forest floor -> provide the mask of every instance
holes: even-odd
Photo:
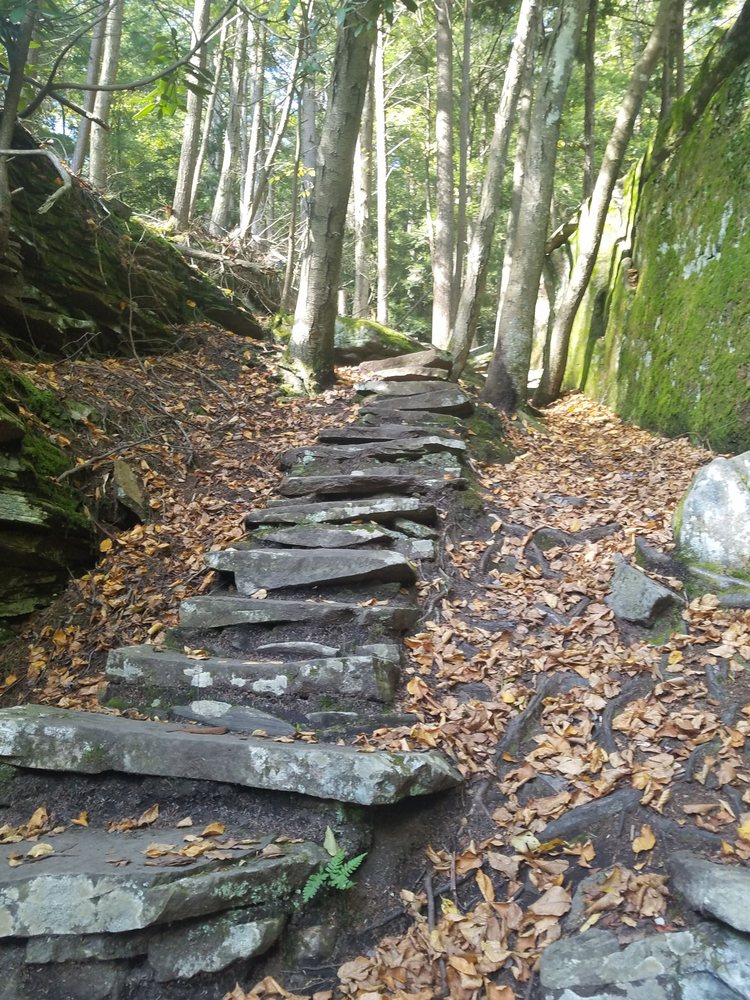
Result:
[[[401,707],[423,720],[413,727],[378,731],[368,742],[394,748],[440,747],[453,757],[469,781],[448,842],[433,843],[420,863],[425,876],[404,882],[395,915],[383,919],[375,936],[394,931],[314,984],[301,976],[237,985],[231,1000],[282,997],[433,998],[507,1000],[536,997],[538,954],[562,934],[595,925],[629,935],[676,929],[692,919],[674,903],[664,861],[679,846],[738,863],[750,859],[750,764],[744,748],[750,729],[750,612],[721,609],[712,594],[685,603],[673,634],[660,643],[642,629],[621,630],[604,602],[617,553],[632,557],[636,535],[665,551],[671,547],[671,517],[693,474],[712,455],[682,439],[666,440],[623,424],[608,411],[576,395],[547,410],[542,421],[509,423],[508,437],[519,457],[505,465],[476,465],[484,506],[464,523],[447,524],[448,556],[421,585],[429,613],[419,632],[406,639],[410,662]],[[104,655],[111,646],[154,639],[174,621],[178,600],[211,585],[202,568],[203,553],[242,535],[241,516],[250,505],[261,507],[279,481],[274,459],[283,449],[310,441],[320,427],[349,416],[347,371],[338,388],[315,400],[286,399],[275,377],[276,352],[255,343],[214,335],[192,352],[141,361],[78,361],[23,367],[28,378],[93,408],[66,445],[85,462],[131,440],[141,442],[118,453],[140,471],[153,518],[121,530],[102,524],[101,560],[48,609],[31,617],[14,642],[2,649],[3,705],[31,701],[95,709]],[[105,505],[110,461],[86,466],[87,489]]]

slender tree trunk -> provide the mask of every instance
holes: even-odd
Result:
[[[436,85],[436,114],[435,121],[437,190],[436,197],[435,244],[432,263],[433,281],[432,342],[435,347],[447,349],[451,333],[454,232],[453,108],[452,39],[449,0],[437,0]]]
[[[569,281],[558,306],[550,342],[550,361],[535,398],[540,404],[549,402],[559,394],[564,373],[570,336],[576,314],[592,274],[612,194],[643,98],[651,75],[663,49],[664,38],[669,30],[674,0],[661,0],[651,35],[635,67],[606,149],[588,209],[582,215],[578,230],[578,252]]]
[[[103,84],[116,83],[123,24],[125,0],[115,0],[106,22],[100,73],[98,83]],[[89,180],[94,187],[102,191],[106,191],[108,184],[108,167],[109,131],[92,121],[90,135]],[[97,91],[94,105],[94,115],[102,121],[108,123],[114,93],[106,91]]]
[[[229,101],[223,147],[222,163],[210,221],[209,230],[215,236],[224,235],[230,227],[230,217],[233,201],[237,193],[240,142],[242,81],[245,70],[247,43],[247,15],[243,14],[236,22],[230,82]]]
[[[311,68],[317,53],[316,37],[312,20],[313,0],[309,0],[309,15],[307,6],[302,7],[305,29],[305,61],[307,65],[302,80],[301,92],[300,117],[302,174],[301,181],[302,207],[305,226],[309,226],[312,199],[315,181],[317,138],[316,115],[317,103],[316,82],[315,75]]]
[[[532,43],[529,47],[517,112],[518,123],[512,185],[511,202],[506,228],[506,238],[498,290],[494,338],[493,343],[497,343],[499,336],[498,322],[504,297],[506,292],[514,253],[515,239],[521,205],[523,184],[525,173],[527,148],[531,125],[531,118],[533,102],[534,74],[539,43],[541,18],[538,18]]]
[[[494,131],[486,158],[487,168],[483,183],[479,210],[467,256],[466,270],[451,345],[454,361],[453,374],[456,378],[464,368],[475,332],[501,195],[501,189],[510,138],[525,69],[533,43],[536,22],[540,7],[539,0],[523,0],[511,53],[507,66],[499,105],[495,118]]]
[[[374,103],[375,125],[376,161],[377,242],[377,293],[376,318],[379,323],[387,326],[389,322],[389,252],[388,229],[388,185],[387,134],[384,55],[385,49],[385,30],[382,19],[378,25],[374,62]]]
[[[685,5],[684,0],[675,0],[673,44],[674,48],[674,66],[675,70],[674,89],[675,98],[678,99],[685,95],[685,65],[684,32]]]
[[[221,27],[218,48],[215,58],[214,74],[203,126],[199,150],[193,175],[190,195],[189,218],[193,217],[196,199],[201,176],[207,153],[215,112],[219,89],[224,67],[228,30],[228,23],[225,19]]]
[[[598,0],[590,0],[587,18],[584,64],[584,139],[583,200],[587,200],[590,196],[594,186],[596,176],[595,153],[595,139],[596,69],[595,64]]]
[[[326,113],[319,144],[308,242],[301,270],[300,283],[289,350],[292,380],[310,392],[333,380],[333,343],[346,214],[352,179],[353,160],[366,89],[371,49],[375,33],[376,3],[372,0],[365,3],[350,3],[338,32]]]
[[[189,226],[191,198],[194,178],[201,141],[201,124],[204,100],[202,91],[204,85],[203,76],[207,63],[206,45],[203,45],[199,51],[191,58],[189,66],[198,89],[188,89],[180,157],[173,201],[173,215],[178,230],[184,230]],[[192,44],[204,37],[208,29],[211,5],[210,0],[195,0],[194,6],[191,39]]]
[[[560,6],[543,76],[539,82],[533,108],[521,205],[516,234],[516,244],[500,321],[501,336],[491,360],[483,397],[499,409],[509,412],[526,402],[528,375],[533,338],[535,306],[543,266],[561,118],[568,85],[588,0],[572,0]]]
[[[248,229],[253,222],[267,193],[271,172],[289,121],[301,62],[304,50],[306,31],[304,20],[300,28],[300,33],[287,87],[268,149],[263,162],[253,179],[253,184],[245,183],[244,204],[241,210],[240,237],[244,239]],[[251,161],[248,154],[248,166]]]
[[[292,308],[293,281],[295,266],[295,253],[299,192],[299,180],[301,161],[301,118],[299,114],[299,99],[298,101],[298,109],[295,153],[290,200],[290,209],[287,236],[287,251],[285,273],[281,296],[281,310],[287,314]]]
[[[104,13],[108,5],[107,0],[99,0],[97,11],[97,22],[93,30],[89,51],[86,79],[86,83],[91,86],[97,83],[99,78],[102,52],[107,18]],[[91,126],[90,118],[82,117],[79,121],[75,147],[71,160],[71,171],[76,174],[80,173],[83,167],[88,149]],[[83,107],[89,114],[93,113],[96,99],[96,91],[90,90],[84,94]]]
[[[41,0],[35,0],[27,6],[13,42],[6,46],[8,61],[8,75],[5,89],[3,109],[0,115],[0,150],[12,149],[17,117],[31,43],[37,18],[41,8]],[[7,155],[0,154],[0,266],[5,264],[9,250],[12,207]]]
[[[371,262],[370,257],[370,213],[372,193],[373,117],[374,66],[370,65],[367,90],[355,155],[353,182],[354,254],[354,282],[352,304],[352,315],[356,318],[365,318],[369,315],[370,279]]]
[[[458,202],[456,222],[456,240],[452,296],[453,311],[452,323],[459,303],[467,241],[467,218],[468,196],[467,170],[470,148],[471,54],[473,15],[473,0],[464,0],[463,41],[459,122],[459,161]]]

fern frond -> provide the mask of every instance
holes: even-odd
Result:
[[[302,896],[303,902],[308,902],[314,898],[320,890],[327,882],[329,878],[327,868],[313,873],[308,879],[302,891]]]
[[[356,871],[363,862],[367,856],[366,852],[345,861],[342,851],[328,865],[329,874],[331,885],[338,890],[344,890],[353,887],[354,883],[351,878],[352,874]]]

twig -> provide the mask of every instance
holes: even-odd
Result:
[[[22,156],[39,155],[44,156],[50,160],[62,180],[62,186],[46,199],[44,203],[37,209],[38,214],[46,214],[56,201],[72,189],[72,181],[71,176],[55,153],[48,149],[33,149],[29,150],[7,149],[0,149],[0,156],[9,156],[14,157],[18,155]]]
[[[101,454],[79,463],[70,469],[66,470],[57,477],[55,481],[59,483],[74,474],[81,470],[91,466],[114,455],[150,441],[157,437],[157,434],[153,434],[133,442],[128,442],[113,448]]]
[[[425,874],[424,879],[424,883],[427,899],[427,912],[428,926],[430,933],[434,930],[436,926],[435,899],[431,872],[428,870]],[[448,988],[446,964],[444,958],[440,957],[438,960],[438,966],[441,984],[441,995],[448,996]]]

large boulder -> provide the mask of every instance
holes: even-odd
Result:
[[[341,316],[336,319],[334,349],[334,359],[337,364],[346,365],[356,365],[362,362],[395,357],[417,351],[422,347],[418,341],[407,335],[370,320]]]
[[[680,556],[687,564],[721,573],[750,579],[750,450],[733,458],[718,458],[702,468],[695,476],[675,515],[674,530]]]

